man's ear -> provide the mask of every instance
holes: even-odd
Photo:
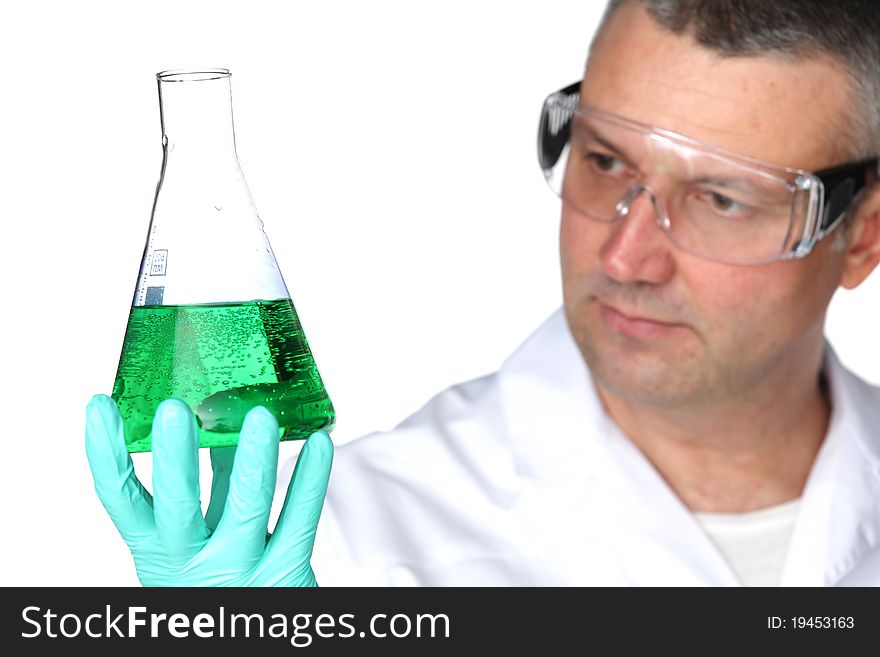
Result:
[[[862,283],[880,262],[880,184],[875,182],[867,193],[867,197],[861,201],[847,233],[843,267],[840,278],[840,285],[847,289],[853,289]]]

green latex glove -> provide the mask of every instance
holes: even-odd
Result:
[[[164,401],[157,409],[152,428],[153,470],[153,495],[147,492],[136,476],[124,439],[122,419],[114,401],[105,395],[95,395],[87,406],[86,449],[95,484],[96,492],[133,555],[139,579],[146,586],[317,586],[310,560],[331,467],[333,448],[327,432],[315,432],[303,446],[274,532],[267,542],[267,529],[276,480],[278,457],[278,424],[270,412],[259,406],[247,413],[237,447],[211,451],[214,479],[208,513],[202,515],[199,493],[198,433],[194,415],[183,402],[173,399]]]

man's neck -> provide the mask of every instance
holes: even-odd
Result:
[[[811,377],[807,371],[794,378],[788,376],[766,381],[743,398],[709,406],[664,408],[643,405],[617,397],[597,385],[597,390],[610,416],[648,459],[686,506],[694,512],[739,513],[767,507],[800,497],[826,433],[831,411],[829,396],[816,366]]]

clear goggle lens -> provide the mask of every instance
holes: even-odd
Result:
[[[594,109],[578,107],[577,84],[547,98],[542,113],[539,136],[539,159],[546,179],[555,192],[577,212],[600,222],[612,222],[629,214],[636,204],[647,200],[652,205],[659,225],[678,247],[695,255],[722,262],[749,264],[801,257],[809,253],[814,244],[837,226],[854,197],[865,185],[867,168],[877,167],[877,159],[846,165],[817,174],[767,164],[667,131]],[[832,189],[831,199],[824,197],[830,181]]]

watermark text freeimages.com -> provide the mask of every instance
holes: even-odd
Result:
[[[373,614],[366,623],[359,622],[355,614],[303,613],[292,614],[274,613],[231,613],[222,605],[212,612],[202,612],[194,615],[183,613],[153,613],[143,606],[124,607],[122,611],[106,605],[103,611],[87,614],[63,613],[35,606],[24,607],[21,615],[26,627],[21,636],[25,638],[69,638],[86,637],[98,639],[111,637],[137,639],[165,637],[178,638],[263,638],[286,639],[295,647],[308,647],[315,638],[450,638],[450,618],[445,614]]]

